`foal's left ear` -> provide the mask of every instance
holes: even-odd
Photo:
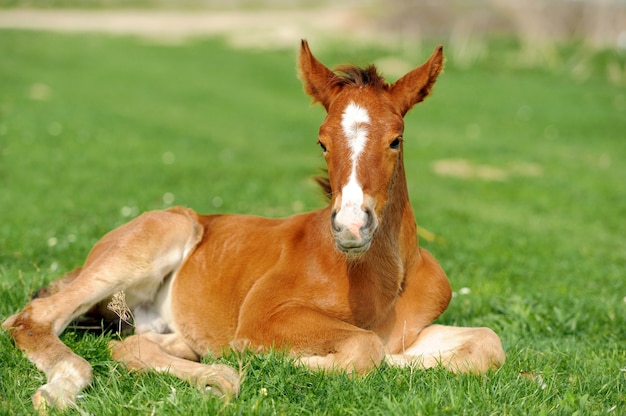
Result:
[[[426,63],[408,73],[390,86],[390,92],[394,101],[397,105],[400,111],[403,116],[416,104],[424,100],[429,95],[436,80],[443,67],[443,47],[439,45]]]
[[[304,85],[306,93],[313,98],[314,102],[319,102],[328,110],[332,101],[336,95],[340,88],[336,81],[338,77],[334,72],[329,69],[314,57],[310,50],[306,40],[302,40],[298,64],[300,77]]]

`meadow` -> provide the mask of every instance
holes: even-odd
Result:
[[[505,366],[484,376],[453,375],[439,369],[420,371],[384,367],[362,378],[314,373],[295,366],[279,353],[230,355],[220,360],[245,369],[241,396],[225,404],[168,375],[129,373],[111,360],[105,344],[114,334],[100,335],[69,329],[61,338],[94,366],[95,381],[68,414],[137,415],[153,414],[456,415],[626,414],[626,82],[607,78],[607,67],[626,64],[626,54],[608,51],[582,56],[570,45],[562,47],[558,64],[549,68],[524,68],[514,64],[515,41],[493,40],[486,58],[466,68],[450,60],[431,97],[406,116],[405,162],[411,196],[423,244],[439,259],[449,276],[456,295],[439,323],[491,327],[501,336],[508,357]],[[93,243],[104,233],[146,210],[185,205],[204,213],[229,212],[279,217],[322,207],[325,201],[312,179],[324,165],[315,138],[324,113],[304,95],[295,72],[296,38],[293,49],[257,50],[233,49],[220,39],[199,39],[173,46],[133,38],[98,35],[70,35],[2,30],[0,40],[0,320],[20,309],[36,289],[80,264]],[[30,397],[45,378],[13,345],[5,331],[0,332],[0,414],[32,414]],[[436,44],[411,52],[382,47],[328,44],[310,46],[325,64],[367,63],[395,55],[414,65],[422,63]]]

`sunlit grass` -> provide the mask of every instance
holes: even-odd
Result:
[[[464,71],[450,61],[432,96],[407,116],[405,153],[408,180],[417,220],[433,240],[421,242],[440,259],[457,293],[440,323],[490,326],[501,335],[508,355],[507,365],[485,377],[455,376],[439,370],[421,372],[384,367],[362,379],[308,372],[294,366],[280,354],[231,356],[224,361],[247,368],[241,397],[225,404],[169,376],[131,374],[111,362],[106,347],[107,337],[67,330],[62,339],[94,366],[95,382],[79,401],[80,410],[92,414],[338,414],[621,414],[626,412],[626,239],[626,145],[626,91],[599,75],[578,82],[565,70],[520,70],[494,59]],[[105,232],[144,211],[182,203],[204,213],[228,212],[283,216],[323,206],[325,200],[310,179],[324,163],[314,141],[324,112],[310,106],[295,75],[295,50],[261,52],[230,49],[217,40],[200,40],[172,48],[126,38],[3,31],[0,40],[0,320],[19,309],[37,287],[80,264],[92,244]],[[0,340],[0,410],[13,414],[31,413],[30,396],[45,380],[2,333]],[[320,58],[328,64],[371,61],[396,52],[343,47],[321,48]],[[417,65],[427,56],[414,56]]]

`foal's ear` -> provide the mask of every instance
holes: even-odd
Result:
[[[443,47],[439,45],[426,63],[408,73],[391,85],[390,90],[393,100],[397,105],[400,111],[403,116],[416,104],[424,100],[429,94],[437,78],[443,67]]]
[[[299,75],[304,85],[305,92],[312,97],[314,102],[319,102],[328,110],[333,98],[340,88],[336,81],[338,77],[329,69],[315,58],[311,52],[306,40],[302,40],[298,63],[299,71]]]

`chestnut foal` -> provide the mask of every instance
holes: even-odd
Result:
[[[464,328],[431,324],[447,307],[452,294],[446,275],[431,254],[418,246],[416,225],[407,190],[403,160],[404,115],[429,94],[443,66],[442,47],[437,48],[427,62],[388,85],[372,66],[367,68],[345,67],[334,73],[316,59],[304,40],[299,55],[299,70],[306,92],[328,111],[319,131],[319,143],[327,164],[329,207],[283,219],[228,215],[200,216],[190,209],[180,207],[147,213],[106,234],[91,250],[84,265],[55,282],[17,314],[3,322],[20,350],[48,377],[32,398],[36,409],[52,406],[63,408],[74,404],[76,395],[92,382],[92,367],[57,338],[71,321],[87,311],[107,313],[106,306],[115,294],[122,292],[134,316],[135,334],[111,344],[112,357],[131,369],[167,372],[220,395],[237,395],[239,388],[239,373],[226,365],[199,364],[200,357],[209,353],[218,357],[228,346],[244,344],[253,348],[287,348],[298,363],[314,369],[343,370],[360,374],[374,369],[384,361],[392,365],[426,368],[440,365],[454,372],[482,372],[502,365],[505,358],[499,337],[489,328]]]

